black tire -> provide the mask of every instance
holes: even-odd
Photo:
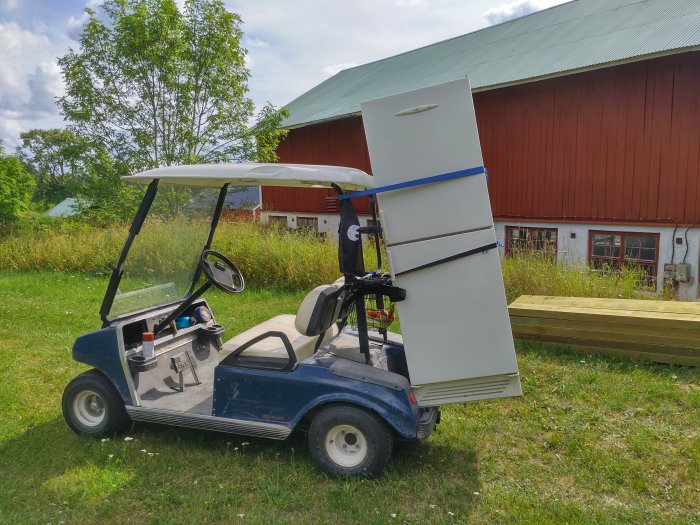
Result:
[[[124,402],[110,381],[99,371],[92,369],[81,374],[72,380],[65,389],[62,400],[62,408],[64,417],[69,427],[78,434],[97,437],[111,436],[130,427],[131,421],[125,409]]]
[[[384,421],[378,416],[361,408],[345,405],[335,405],[320,410],[313,419],[309,429],[308,440],[311,456],[321,469],[331,476],[348,478],[353,477],[373,478],[382,475],[391,456],[393,445],[393,434]]]

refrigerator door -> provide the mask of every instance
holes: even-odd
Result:
[[[439,85],[362,103],[362,114],[373,173],[377,186],[384,186],[472,168],[481,167],[483,163],[469,81],[465,78]],[[387,220],[383,226],[386,243],[395,244],[442,235],[458,233],[493,224],[485,174],[480,174],[443,182],[382,193],[377,197]]]
[[[426,266],[432,262],[453,257],[495,243],[494,229],[490,229],[391,247],[387,249],[395,284],[407,290],[407,298],[398,305],[408,367],[412,384],[417,385],[518,373],[498,254],[496,248],[414,271],[409,270]]]

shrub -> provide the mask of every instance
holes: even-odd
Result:
[[[23,212],[30,208],[31,198],[35,183],[32,175],[27,172],[18,157],[6,155],[0,146],[0,219],[13,220],[19,219]]]

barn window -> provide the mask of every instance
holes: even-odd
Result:
[[[308,231],[318,232],[318,218],[312,217],[297,217],[297,228],[301,229],[310,230]]]
[[[624,266],[638,267],[643,273],[646,286],[654,287],[657,271],[659,235],[654,233],[609,232],[605,231],[589,231],[589,258],[591,266],[595,269],[606,267],[618,269]]]
[[[287,228],[287,217],[285,216],[272,216],[272,215],[268,217],[268,224],[272,226],[275,226],[281,228]]]
[[[556,256],[557,250],[557,228],[552,228],[506,226],[506,254],[529,252],[539,253],[550,256]]]

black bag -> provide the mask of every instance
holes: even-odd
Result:
[[[340,200],[339,250],[338,254],[340,271],[345,275],[361,275],[365,274],[359,220],[350,199]]]

